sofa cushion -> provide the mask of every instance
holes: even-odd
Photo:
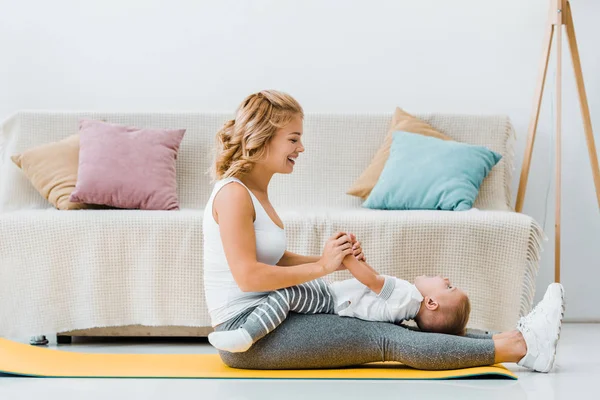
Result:
[[[10,159],[11,155],[48,142],[60,140],[78,131],[80,118],[103,119],[128,126],[166,128],[177,127],[187,128],[177,156],[177,191],[180,208],[203,208],[212,192],[211,176],[206,173],[211,167],[216,133],[226,121],[235,116],[230,113],[190,112],[107,112],[34,110],[18,112],[5,120],[0,129],[0,212],[34,208],[46,208],[51,206],[35,189],[22,172]],[[305,114],[303,142],[306,150],[298,159],[294,173],[286,175],[276,174],[269,189],[269,197],[275,207],[346,207],[359,208],[363,201],[360,197],[351,196],[345,193],[369,165],[382,144],[389,128],[393,109],[386,113]],[[512,179],[515,133],[509,118],[505,115],[474,115],[421,113],[414,116],[457,141],[485,146],[504,156],[483,182],[474,206],[481,209],[510,210],[513,202],[510,192]]]
[[[106,205],[118,208],[152,210],[179,210],[179,203],[177,194],[176,165],[177,153],[186,129],[170,129],[140,128],[115,124],[94,120],[83,119],[80,123],[80,148],[78,177],[75,189],[70,197],[70,201]]]
[[[75,203],[68,200],[76,185],[79,154],[79,134],[74,134],[62,140],[38,146],[12,156],[12,161],[20,168],[36,190],[57,209],[66,210],[89,208],[85,203]]]
[[[393,134],[393,141],[389,157],[379,180],[362,206],[375,209],[410,210],[420,209],[464,211],[471,208],[478,194],[480,185],[491,170],[501,160],[501,155],[483,147],[451,141],[447,141],[408,132],[398,131]]]
[[[410,114],[398,107],[395,111],[386,136],[381,146],[373,158],[370,164],[348,190],[346,194],[359,197],[365,201],[375,186],[384,168],[386,162],[389,156],[392,143],[392,136],[395,131],[404,131],[437,138],[444,140],[452,140],[452,138],[437,130],[427,123]]]

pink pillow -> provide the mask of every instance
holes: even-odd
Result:
[[[179,146],[186,130],[182,129],[171,130],[167,129],[142,128],[130,127],[93,120],[81,119],[80,124],[80,142],[78,172],[76,186],[70,197],[70,202],[106,205],[119,208],[153,210],[179,210],[176,176],[176,162]]]

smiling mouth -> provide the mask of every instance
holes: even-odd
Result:
[[[295,160],[294,160],[290,158],[286,159],[293,164],[294,166],[295,164]]]

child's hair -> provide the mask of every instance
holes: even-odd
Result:
[[[470,301],[467,295],[464,295],[456,305],[447,305],[449,304],[440,305],[442,313],[429,323],[422,321],[418,324],[420,330],[428,332],[432,332],[441,333],[464,336],[466,333],[466,328],[469,318],[471,310],[471,306]]]
[[[237,109],[235,119],[226,122],[216,136],[216,147],[214,154],[213,162],[209,171],[213,181],[233,176],[239,176],[249,172],[257,161],[264,157],[269,142],[275,136],[277,129],[286,125],[296,116],[303,118],[304,114],[301,106],[294,98],[285,93],[272,90],[266,90],[247,96]]]
[[[463,336],[466,332],[466,328],[469,318],[471,310],[470,300],[467,295],[464,295],[456,306],[449,308],[448,305],[444,305],[447,310],[445,317],[442,319],[441,330],[444,333]]]

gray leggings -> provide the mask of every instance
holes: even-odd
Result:
[[[494,361],[495,350],[491,332],[476,332],[472,330],[467,333],[467,337],[421,332],[412,328],[384,322],[373,322],[330,314],[298,314],[292,312],[279,327],[256,343],[246,352],[234,353],[219,351],[220,356],[224,363],[230,367],[244,369],[309,369],[345,367],[380,361],[398,361],[415,368],[431,370],[452,369],[491,365]],[[216,331],[232,330],[240,327],[256,307],[252,307],[233,318],[217,326]]]

